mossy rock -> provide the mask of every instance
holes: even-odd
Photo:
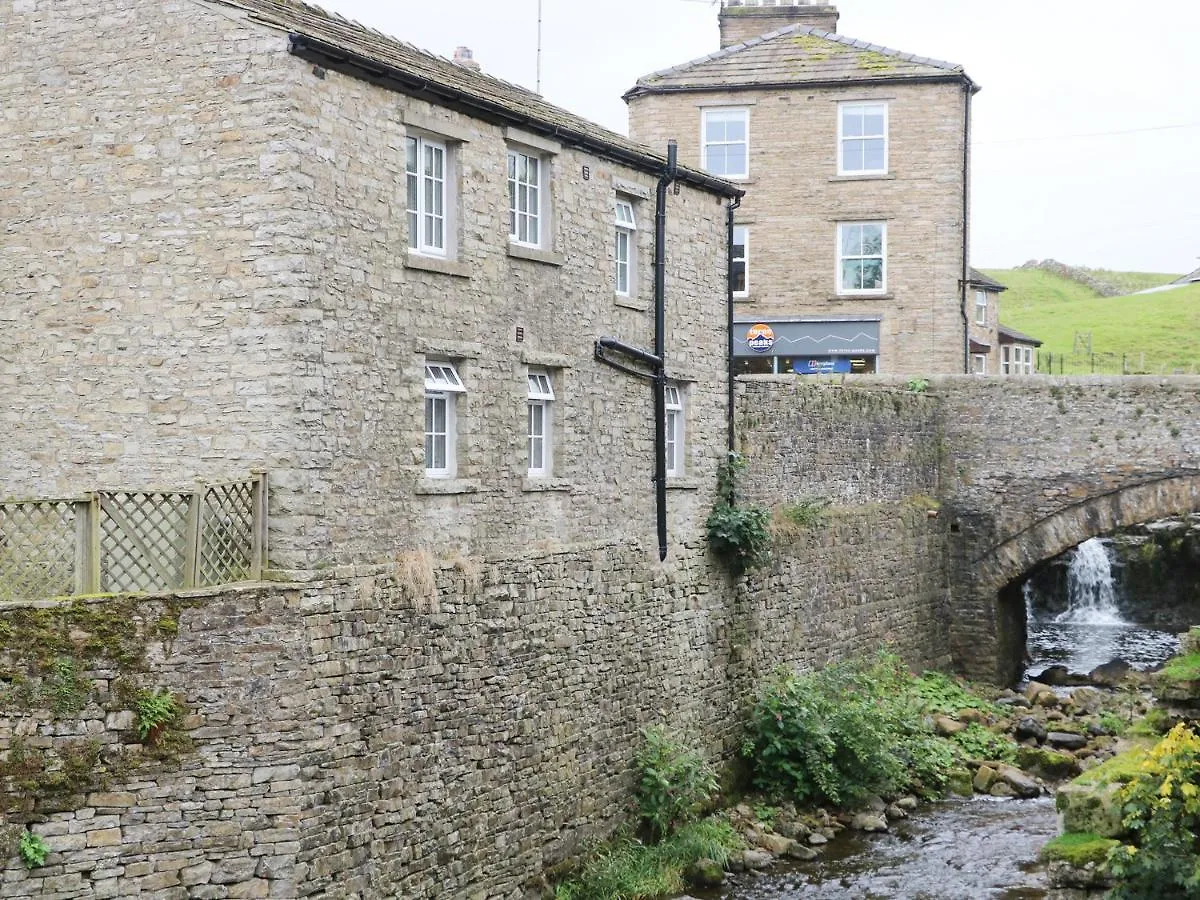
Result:
[[[1058,781],[1080,775],[1080,765],[1077,759],[1066,753],[1034,747],[1020,747],[1017,752],[1016,762],[1021,768],[1047,780]]]
[[[1125,833],[1120,795],[1122,785],[1118,783],[1096,784],[1081,784],[1077,780],[1059,788],[1056,794],[1056,806],[1064,830],[1069,833],[1091,833],[1108,838],[1119,837]]]
[[[1064,834],[1050,841],[1041,851],[1041,859],[1046,862],[1062,861],[1076,867],[1083,867],[1089,865],[1101,865],[1106,861],[1109,851],[1121,843],[1117,840],[1100,836],[1094,833],[1083,832]]]
[[[1141,766],[1154,742],[1148,742],[1132,748],[1107,760],[1099,765],[1085,772],[1074,780],[1073,784],[1088,786],[1102,786],[1114,784],[1124,784],[1133,780],[1139,772]]]
[[[947,789],[954,795],[965,797],[972,797],[974,793],[973,777],[969,770],[963,769],[954,769],[949,772],[946,779]]]

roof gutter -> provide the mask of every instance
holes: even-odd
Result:
[[[299,58],[394,91],[434,99],[440,104],[492,123],[517,126],[560,142],[587,150],[607,160],[658,175],[664,171],[667,160],[652,153],[640,153],[585,133],[528,117],[497,103],[385,64],[337,46],[297,33],[290,33],[289,52]],[[678,168],[677,181],[729,198],[741,197],[746,192],[725,181],[687,168]]]
[[[852,79],[779,82],[757,82],[750,84],[706,84],[657,86],[649,84],[638,84],[621,96],[626,101],[645,95],[657,94],[768,91],[793,89],[832,88],[844,89],[848,87],[869,86],[882,86],[898,84],[964,84],[973,95],[982,89],[964,73],[948,73],[944,75],[930,75],[875,77],[859,79]]]

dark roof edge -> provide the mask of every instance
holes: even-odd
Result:
[[[991,278],[979,270],[972,268],[970,270],[970,276],[967,283],[971,286],[985,287],[990,289],[994,292],[998,293],[1007,291],[1008,287],[994,279]]]
[[[639,83],[622,95],[624,102],[641,96],[654,94],[728,92],[825,88],[842,88],[864,86],[883,86],[900,83],[961,83],[969,87],[972,94],[978,93],[983,88],[964,73],[959,72],[940,75],[881,76],[859,79],[838,79],[788,82],[763,82],[744,84],[680,85],[658,86]]]
[[[998,333],[1001,343],[1010,343],[1015,342],[1032,344],[1037,347],[1043,346],[1043,341],[1001,324],[998,327]]]
[[[289,52],[299,58],[394,91],[433,99],[441,105],[457,109],[475,117],[498,124],[515,125],[567,144],[589,150],[606,159],[657,175],[665,173],[666,160],[649,151],[641,154],[620,145],[558,125],[530,118],[503,105],[435,81],[418,76],[323,41],[293,32],[289,36]],[[745,191],[723,180],[689,168],[679,167],[678,181],[733,199],[744,196]]]

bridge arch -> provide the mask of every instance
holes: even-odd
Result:
[[[956,603],[951,632],[954,659],[958,668],[969,676],[1009,684],[1019,678],[1026,641],[1026,613],[1019,587],[1021,578],[1037,566],[1086,541],[1140,523],[1200,511],[1200,472],[1190,471],[1149,478],[1069,505],[1043,518],[979,554],[970,554]]]

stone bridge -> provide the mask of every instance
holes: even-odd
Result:
[[[945,554],[946,578],[948,637],[955,666],[970,676],[1008,682],[1018,676],[1026,640],[1025,608],[1018,584],[1034,567],[1087,539],[1144,521],[1200,510],[1200,378],[1095,377],[1087,378],[986,378],[949,376],[932,379],[914,408],[904,380],[884,377],[837,383],[772,384],[766,393],[746,378],[742,417],[767,439],[747,443],[752,459],[766,451],[775,458],[759,460],[757,494],[769,496],[765,475],[774,467],[784,467],[787,484],[802,483],[805,494],[839,503],[896,502],[931,482],[945,528]],[[895,411],[853,400],[870,391],[891,393]],[[858,410],[862,421],[849,422],[847,410]]]

